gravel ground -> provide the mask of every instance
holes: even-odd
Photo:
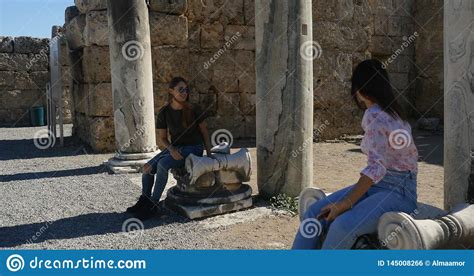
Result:
[[[74,249],[208,249],[212,248],[273,249],[289,248],[298,224],[297,218],[268,208],[265,202],[256,201],[256,207],[245,211],[200,220],[192,221],[170,212],[160,219],[153,219],[144,223],[144,231],[123,232],[123,227],[136,226],[124,209],[135,202],[140,192],[140,176],[136,174],[122,175],[109,175],[102,164],[112,154],[90,154],[86,148],[72,141],[71,137],[66,137],[65,147],[43,150],[35,147],[33,137],[41,128],[0,128],[0,196],[0,248]],[[357,143],[340,142],[336,143],[317,143],[314,147],[314,158],[315,185],[331,193],[356,181],[360,170],[365,165],[365,157],[360,153]],[[419,182],[419,194],[422,201],[442,208],[442,183],[443,179],[442,156],[442,134],[418,133],[416,139],[421,155]],[[256,169],[250,183],[256,192]],[[250,147],[251,155],[255,161],[255,147]],[[70,135],[71,125],[66,125],[66,136]]]

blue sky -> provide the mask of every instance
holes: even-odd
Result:
[[[22,36],[45,37],[49,38],[51,34],[51,25],[64,25],[64,12],[66,7],[74,5],[74,0],[0,0],[0,36]]]

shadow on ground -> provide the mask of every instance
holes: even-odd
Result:
[[[83,154],[87,154],[91,153],[91,150],[84,146],[78,143],[73,137],[69,136],[70,137],[64,137],[64,147],[57,146],[60,143],[57,139],[55,147],[46,149],[40,149],[35,146],[35,139],[0,140],[0,161],[7,160],[23,159],[44,158],[68,156],[74,156]]]
[[[72,176],[77,176],[97,174],[107,171],[106,166],[102,165],[97,166],[73,169],[53,171],[37,172],[21,173],[9,175],[4,175],[0,176],[0,182],[5,182],[26,180],[46,178],[52,178]]]
[[[26,244],[35,243],[41,243],[49,240],[60,239],[69,239],[113,233],[120,233],[127,235],[140,234],[137,232],[126,232],[127,226],[133,229],[133,223],[141,229],[148,229],[160,226],[179,222],[182,223],[189,221],[188,219],[168,213],[163,217],[159,219],[153,219],[143,222],[143,228],[139,225],[135,219],[131,220],[132,216],[127,213],[122,213],[113,212],[109,213],[93,213],[80,215],[73,217],[65,218],[54,221],[50,221],[6,227],[1,227],[0,232],[3,236],[0,240],[0,247],[14,247]]]

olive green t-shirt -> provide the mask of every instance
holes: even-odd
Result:
[[[207,114],[197,105],[193,104],[192,109],[194,116],[194,121],[185,128],[182,121],[183,111],[181,110],[176,110],[172,108],[170,104],[167,104],[161,108],[157,116],[156,125],[156,129],[168,129],[171,140],[171,145],[198,145],[203,144],[202,136],[199,130],[199,124],[207,118]]]

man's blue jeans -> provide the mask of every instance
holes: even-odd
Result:
[[[142,179],[142,194],[146,196],[155,202],[159,202],[159,201],[167,183],[168,177],[168,171],[172,168],[178,168],[184,166],[186,157],[191,153],[198,156],[202,156],[204,148],[203,145],[188,145],[184,146],[174,146],[180,153],[184,158],[181,160],[175,160],[171,155],[169,151],[165,149],[158,154],[149,161],[147,162],[152,168],[150,174],[143,174]]]
[[[357,238],[362,235],[376,233],[379,218],[386,212],[396,211],[411,214],[417,207],[416,174],[411,172],[401,172],[388,170],[386,176],[379,182],[371,186],[369,190],[354,204],[353,208],[339,215],[333,222],[329,223],[323,219],[319,220],[316,219],[322,208],[331,203],[337,202],[345,198],[350,192],[352,186],[343,189],[331,194],[327,197],[316,202],[309,207],[305,213],[299,229],[296,235],[293,245],[293,249],[351,249]],[[321,238],[327,232],[324,242]]]

